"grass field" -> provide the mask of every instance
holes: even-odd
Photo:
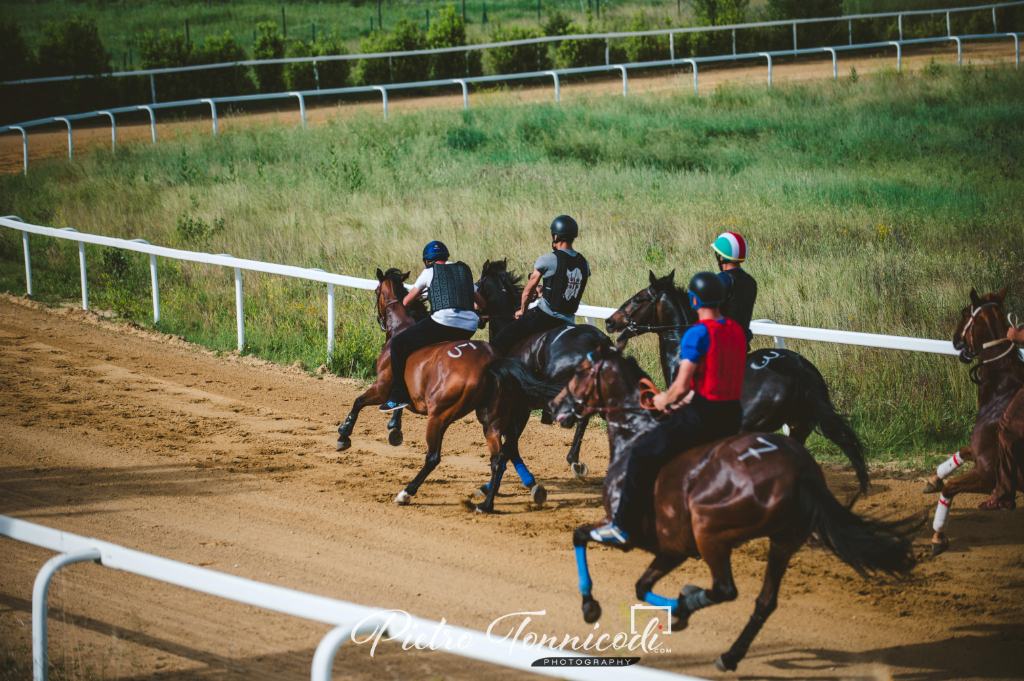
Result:
[[[289,126],[257,128],[220,135],[190,134],[158,144],[120,145],[114,158],[108,150],[39,166],[28,176],[0,177],[0,211],[42,224],[368,277],[380,266],[417,270],[422,244],[440,238],[477,270],[485,259],[507,257],[522,272],[548,247],[547,224],[559,212],[577,216],[583,228],[578,246],[593,263],[586,303],[617,306],[647,284],[648,268],[660,275],[676,268],[678,281],[715,264],[707,244],[724,228],[743,232],[750,241],[749,269],[760,281],[756,316],[804,326],[948,339],[971,286],[987,291],[1010,282],[1009,309],[1020,311],[1024,302],[1024,194],[1022,182],[1024,76],[1010,68],[948,70],[934,64],[920,72],[781,86],[722,87],[707,96],[599,98],[573,105],[488,106],[466,112],[434,111],[394,116],[386,122],[371,114],[303,131]],[[871,460],[920,464],[963,445],[975,412],[975,390],[956,358],[796,341],[789,344],[821,368],[840,407],[867,441]],[[368,377],[383,338],[372,315],[372,294],[338,289],[338,349],[326,356],[325,286],[246,273],[247,352],[283,363],[325,364],[339,374]],[[228,352],[235,344],[232,272],[222,268],[161,261],[162,330]],[[151,320],[147,262],[89,246],[92,303],[146,323]],[[75,244],[32,237],[36,298],[55,302],[79,298]],[[0,290],[24,292],[20,237],[6,229],[0,232]],[[634,346],[646,367],[656,374],[654,345]],[[815,453],[830,457],[831,444],[814,438]]]

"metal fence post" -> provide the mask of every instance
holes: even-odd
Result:
[[[903,29],[902,22],[903,16],[901,13],[898,17],[899,36],[899,40],[902,41],[903,39]]]
[[[97,548],[83,551],[56,555],[47,561],[38,573],[33,585],[32,608],[33,670],[33,681],[48,681],[47,618],[48,610],[47,600],[49,587],[52,579],[61,568],[71,564],[92,561],[100,561],[101,553]]]
[[[995,33],[999,32],[998,31],[997,24],[996,9],[994,5],[992,8],[993,31]]]
[[[456,79],[453,81],[461,85],[463,97],[464,107],[465,111],[469,109],[468,98],[468,87],[465,81],[461,79]]]
[[[28,164],[27,141],[27,134],[24,128],[17,126],[10,126],[10,129],[19,130],[23,137],[23,145],[24,167],[24,174],[27,175]]]
[[[88,290],[86,264],[85,243],[79,240],[80,272],[82,295],[82,304],[83,310],[88,310]]]
[[[956,41],[958,53],[958,67],[962,67],[962,50],[961,39],[958,37],[952,37],[952,40]]]
[[[683,61],[690,64],[693,69],[693,76],[695,97],[699,97],[698,80],[698,75],[697,62],[693,59],[684,59]]]
[[[300,112],[303,130],[306,128],[306,115],[305,110],[304,99],[301,93],[297,92],[290,92],[289,94],[298,98],[300,107]]]
[[[148,111],[150,118],[151,122],[152,142],[155,144],[157,140],[156,133],[155,119],[155,115],[153,110],[151,106],[142,105],[137,108]]]
[[[833,71],[834,79],[838,80],[837,61],[837,54],[835,49],[826,47],[822,51],[827,51],[831,53],[833,64]]]
[[[158,274],[156,257],[153,253],[149,255],[151,278],[152,297],[154,313],[154,322],[160,322],[160,310],[159,297]]]
[[[623,83],[623,95],[625,98],[628,94],[628,80],[626,67],[622,65],[617,65],[616,68],[620,69],[622,73]]]
[[[1019,71],[1020,60],[1019,39],[1019,35],[1015,33],[1010,35],[1014,38],[1015,44],[1015,49],[1016,67]],[[26,165],[27,163],[27,146],[26,148]]]
[[[213,129],[213,133],[215,137],[218,133],[217,116],[216,106],[213,99],[202,99],[199,101],[210,104],[211,110]]]
[[[154,74],[150,74],[151,93],[152,101],[152,105],[157,103],[156,97],[155,82]]]
[[[384,119],[386,120],[388,116],[388,100],[386,88],[383,86],[373,86],[373,89],[377,90],[382,93],[383,103],[383,107]]]
[[[73,157],[72,134],[72,129],[70,121],[66,118],[61,118],[60,117],[52,119],[55,121],[61,121],[67,124],[68,130],[68,139],[69,155],[69,159]]]
[[[22,235],[25,262],[26,278],[26,288],[28,296],[32,297],[33,293],[31,271],[29,232],[23,230]]]
[[[670,40],[670,60],[675,62],[674,34],[670,32],[669,36]]]
[[[556,103],[560,101],[560,89],[559,76],[557,72],[553,71],[548,71],[547,74],[553,77],[555,92],[555,99]]]
[[[111,112],[107,111],[99,111],[98,114],[102,114],[107,115],[110,119],[111,123],[112,141],[112,153],[116,152],[116,125],[114,116]]]
[[[848,21],[849,39],[849,45],[853,46],[852,35],[852,19]]]
[[[734,57],[737,55],[736,49],[736,30],[732,28],[732,53]],[[794,25],[794,36],[795,34],[795,23]]]
[[[234,268],[236,296],[237,337],[238,349],[241,352],[244,348],[244,322],[243,309],[242,286],[242,279],[241,268]]]
[[[897,50],[897,71],[900,72],[901,70],[901,44],[896,41],[890,41],[889,44],[896,46]]]
[[[798,49],[797,42],[797,24],[794,22],[792,26],[793,40],[793,53],[795,57]]]
[[[351,626],[340,626],[333,629],[325,635],[315,650],[311,666],[311,681],[331,681],[333,664],[338,650],[345,641],[354,633]]]
[[[329,355],[333,354],[335,342],[335,292],[333,283],[328,283],[328,312],[327,316],[328,326],[328,337],[327,342]]]
[[[771,88],[772,84],[772,60],[771,53],[763,52],[758,55],[763,56],[767,58],[768,66],[768,87]]]
[[[606,47],[605,54],[606,66],[610,64],[610,39],[606,39]]]

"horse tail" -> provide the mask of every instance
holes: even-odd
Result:
[[[814,366],[805,360],[804,363],[805,377],[803,381],[805,397],[810,406],[813,415],[823,435],[838,446],[848,458],[854,470],[859,483],[860,493],[866,493],[869,482],[868,472],[864,456],[862,442],[850,426],[846,417],[836,411],[830,397],[828,387],[820,373]]]
[[[537,378],[526,364],[518,359],[510,358],[498,358],[490,362],[487,366],[488,375],[499,385],[509,385],[516,386],[529,397],[534,398],[548,400],[554,397],[563,389],[564,385],[553,381],[543,381]]]
[[[925,522],[912,516],[894,521],[883,521],[861,517],[839,502],[821,479],[808,470],[802,470],[799,476],[798,484],[801,515],[809,521],[811,532],[822,545],[864,577],[880,572],[892,575],[909,572],[916,564],[912,543],[913,536]]]

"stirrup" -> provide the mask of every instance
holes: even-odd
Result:
[[[379,411],[382,412],[387,413],[399,410],[409,406],[408,403],[400,401],[389,400],[380,406]]]
[[[610,524],[591,530],[590,536],[593,541],[603,544],[623,546],[631,544],[628,534],[621,530],[612,523],[608,523]]]

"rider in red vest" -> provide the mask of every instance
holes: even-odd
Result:
[[[667,390],[653,398],[656,408],[672,411],[671,415],[652,429],[631,451],[619,502],[613,523],[591,531],[591,539],[606,544],[625,546],[640,542],[644,532],[643,521],[653,510],[653,489],[661,468],[684,450],[738,433],[742,419],[741,398],[747,342],[743,329],[734,321],[722,315],[719,308],[726,295],[724,283],[712,273],[700,272],[691,279],[688,290],[691,306],[697,311],[699,322],[687,330],[681,341],[681,362],[676,378]]]

